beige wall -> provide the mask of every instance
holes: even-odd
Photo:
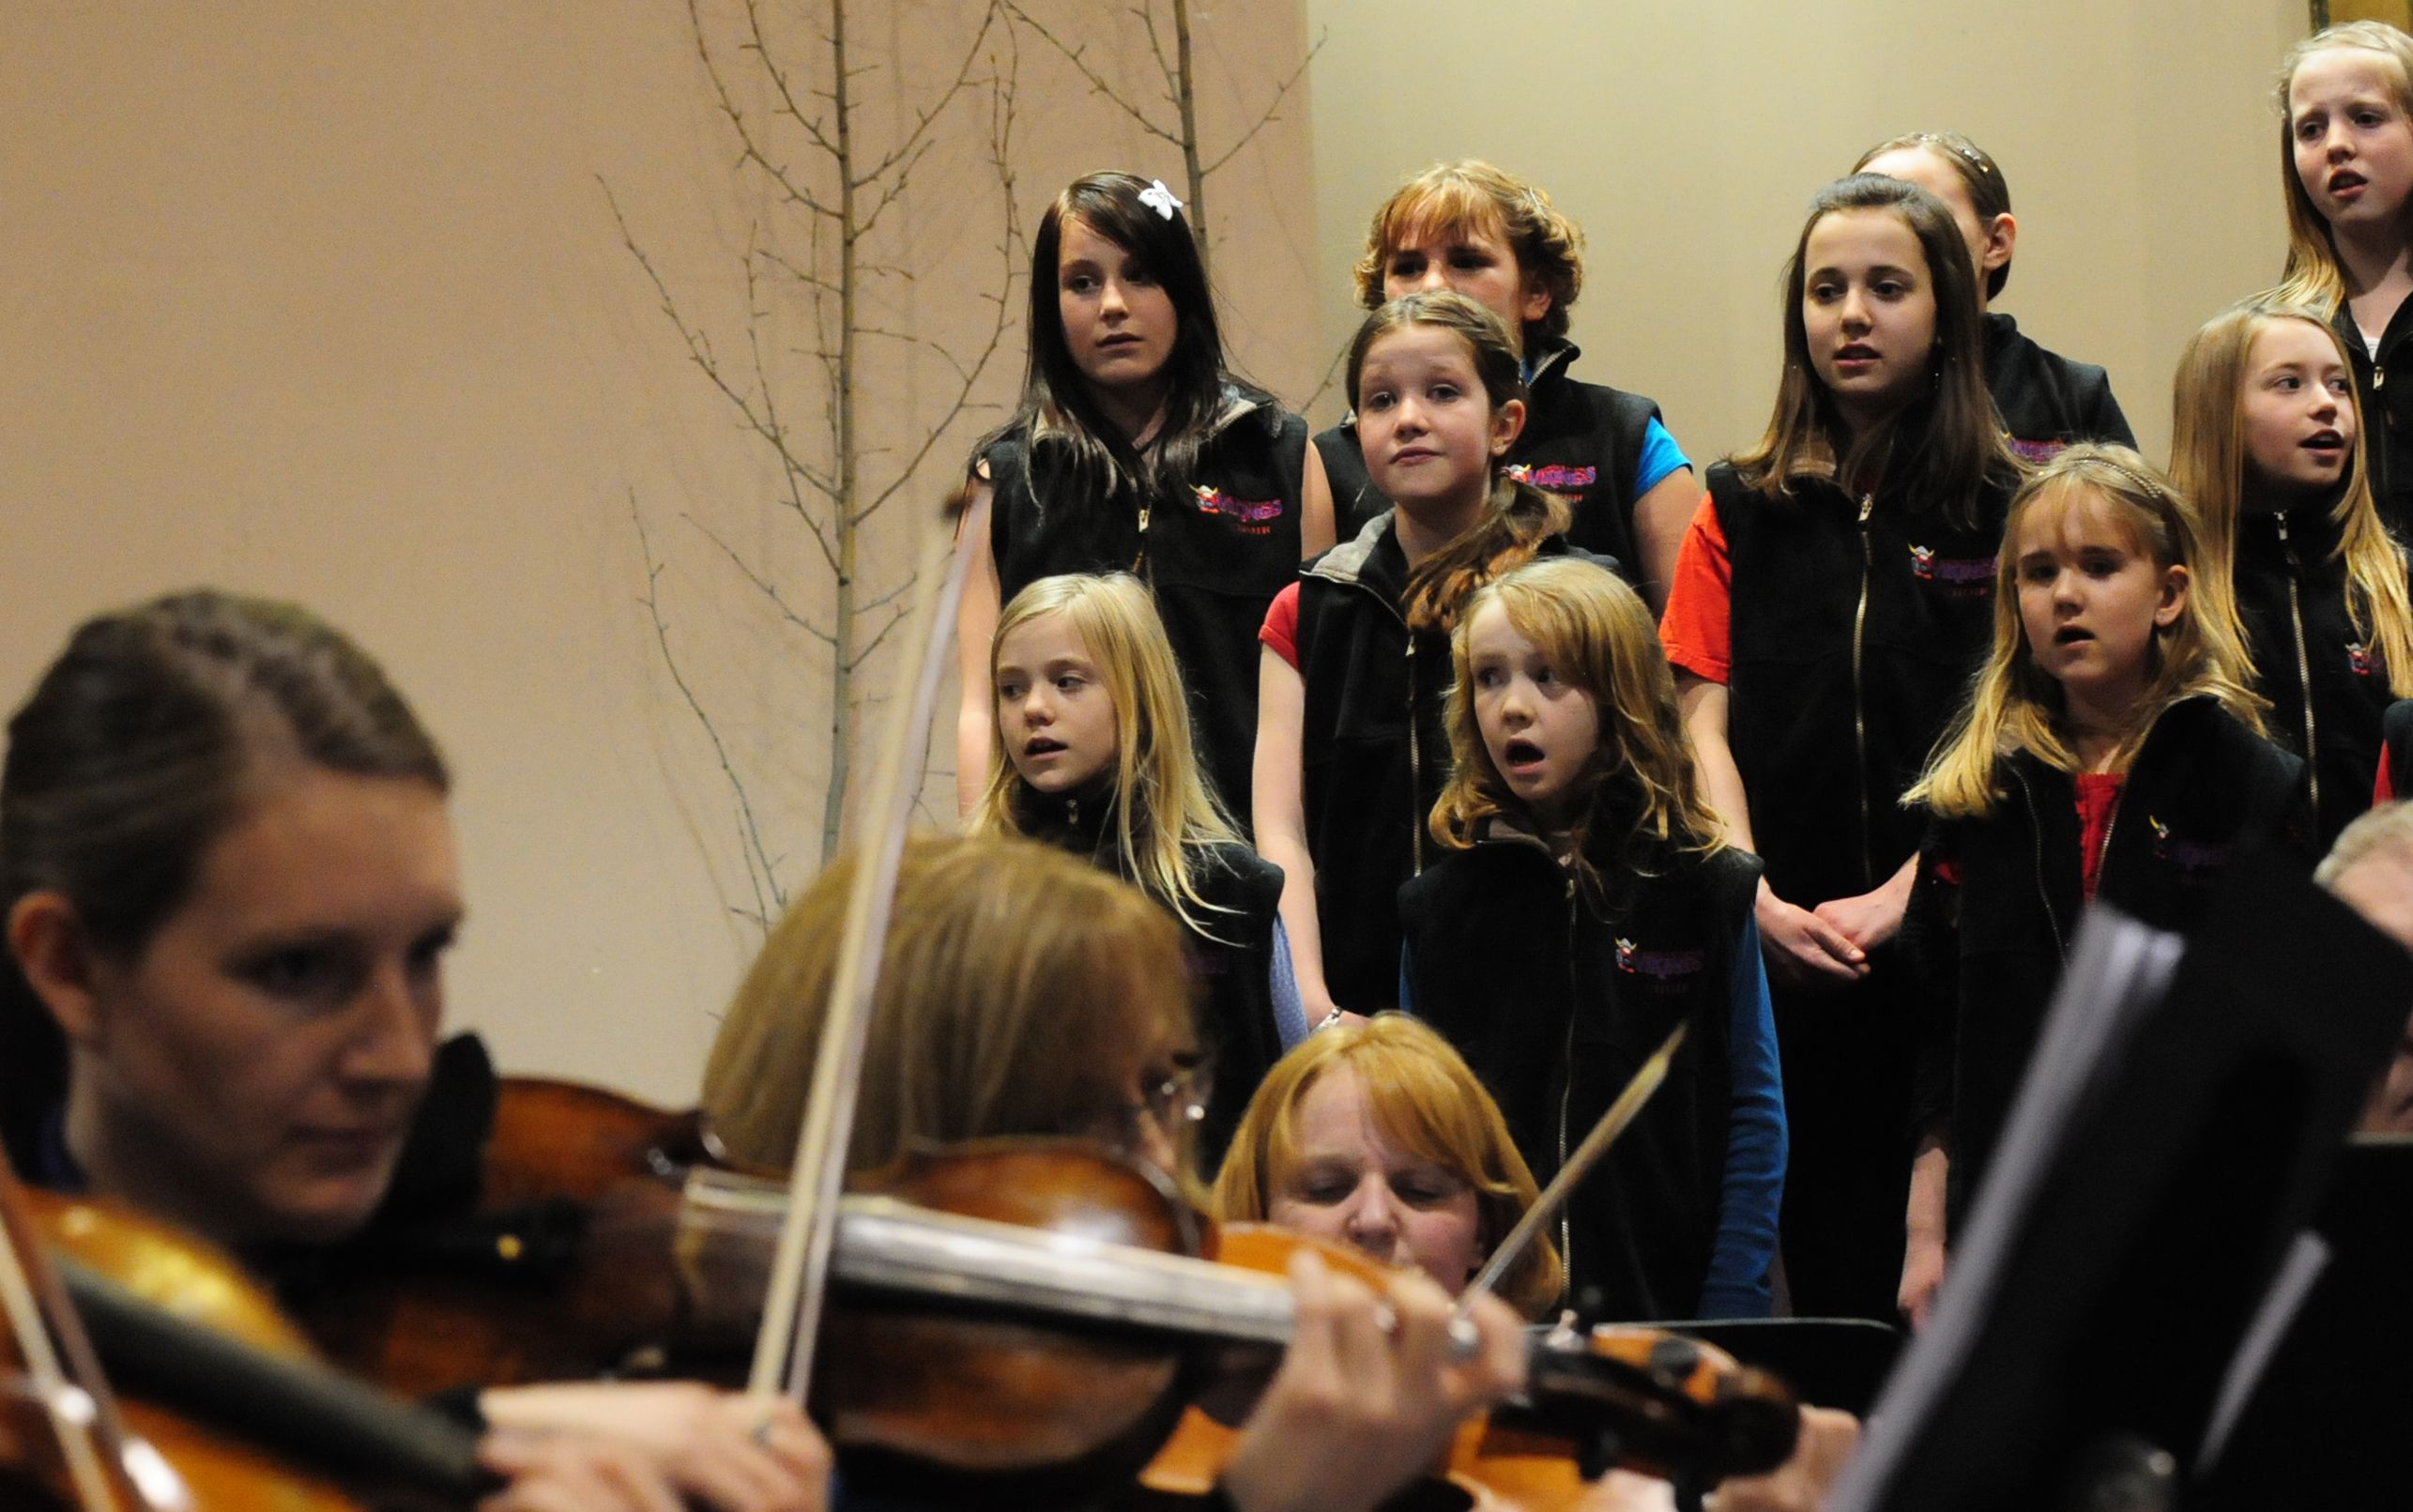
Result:
[[[678,0],[428,0],[385,7],[264,0],[200,7],[176,0],[89,6],[14,5],[0,50],[0,698],[13,704],[76,619],[102,605],[202,580],[298,598],[322,608],[384,660],[454,757],[472,921],[452,978],[454,1017],[485,1029],[507,1067],[591,1077],[664,1100],[690,1097],[716,1011],[755,942],[749,886],[717,757],[664,676],[646,611],[632,499],[653,532],[665,619],[758,806],[783,887],[810,875],[817,833],[827,679],[691,522],[704,522],[811,607],[827,595],[776,496],[777,472],[691,368],[613,226],[598,179],[608,181],[643,243],[725,353],[743,341],[737,252],[777,207],[736,175]],[[1214,182],[1242,355],[1286,388],[1318,372],[1306,263],[1314,248],[1303,96]],[[951,120],[881,253],[921,275],[889,297],[880,324],[940,333],[992,292],[1000,199],[983,163],[985,103]],[[1178,153],[1143,136],[1042,45],[1022,38],[1016,163],[1025,223],[1074,173],[1111,165],[1177,178]],[[859,0],[852,9],[873,139],[955,63],[975,0]],[[1235,0],[1202,23],[1208,142],[1230,142],[1266,94],[1259,61],[1303,46],[1296,0]],[[857,389],[877,445],[925,427],[939,388],[933,365],[889,362]],[[1136,79],[1146,38],[1127,17],[1080,28],[1086,0],[1031,0],[1109,74]],[[993,406],[965,419],[902,496],[934,498]],[[1008,401],[1021,369],[1018,322],[976,398]],[[811,415],[821,397],[791,359],[780,376],[790,409]],[[774,344],[801,344],[802,316],[782,306]],[[893,575],[887,536],[870,576]]]
[[[1574,314],[1583,375],[1655,396],[1693,458],[1709,461],[1755,438],[1765,421],[1779,362],[1776,284],[1810,194],[1874,142],[1905,130],[1952,126],[1978,140],[2003,164],[2023,232],[2001,307],[2051,349],[2104,365],[2148,455],[2166,455],[2171,371],[2185,337],[2224,303],[2275,281],[2284,244],[2268,94],[2279,53],[2306,28],[2303,0],[2029,0],[2015,7],[1954,0],[1827,0],[1707,6],[1537,0],[1482,8],[1421,0],[1308,0],[1310,24],[1332,38],[1318,61],[1315,129],[1326,340],[1337,344],[1350,329],[1346,270],[1368,212],[1400,177],[1437,158],[1483,155],[1542,184],[1588,231],[1587,289]]]

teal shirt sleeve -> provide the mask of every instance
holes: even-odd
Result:
[[[1631,496],[1636,500],[1679,469],[1689,469],[1692,465],[1658,419],[1654,416],[1647,423]]]

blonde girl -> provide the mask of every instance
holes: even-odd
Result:
[[[1569,543],[1613,558],[1636,574],[1655,607],[1662,602],[1684,527],[1699,496],[1689,461],[1669,434],[1654,400],[1568,375],[1580,352],[1567,338],[1571,311],[1583,286],[1583,235],[1539,187],[1482,160],[1465,160],[1434,165],[1403,183],[1375,212],[1353,277],[1356,298],[1367,312],[1406,295],[1450,289],[1497,313],[1517,347],[1527,391],[1526,424],[1505,459],[1527,481],[1565,497],[1573,513]],[[1314,440],[1346,530],[1363,524],[1389,503],[1370,476],[1353,414]]]
[[[1893,1314],[1909,1156],[1901,1136],[1910,1098],[1913,1011],[1887,953],[1908,897],[1919,828],[1897,807],[1983,657],[2003,509],[2017,477],[1985,389],[1973,266],[1947,207],[1903,180],[1863,174],[1830,184],[1814,198],[1786,275],[1783,369],[1768,430],[1751,448],[1709,470],[1709,495],[1690,525],[1661,628],[1708,797],[1731,841],[1764,860],[1756,918],[1772,981],[1793,1138],[1784,1218],[1786,1272],[1802,1312],[1888,1319]]]
[[[1279,1061],[1251,1099],[1214,1184],[1212,1210],[1222,1222],[1264,1222],[1352,1245],[1381,1262],[1420,1269],[1455,1296],[1538,1198],[1538,1186],[1491,1097],[1450,1044],[1415,1017],[1387,1013],[1315,1034]],[[1561,1296],[1563,1273],[1553,1245],[1544,1237],[1511,1263],[1497,1291],[1527,1318],[1541,1320]]]
[[[1573,1294],[1588,1312],[1618,1319],[1765,1316],[1787,1139],[1772,1020],[1752,912],[1759,864],[1726,843],[1701,797],[1668,666],[1648,608],[1632,588],[1589,561],[1559,559],[1532,563],[1476,591],[1452,637],[1454,681],[1447,714],[1454,771],[1429,822],[1444,856],[1401,890],[1405,1001],[1464,1053],[1502,1106],[1526,1160],[1547,1179],[1676,1024],[1688,1030],[1673,1076],[1571,1201],[1559,1228]]]
[[[2250,689],[2242,635],[2210,544],[2177,490],[2131,450],[2090,445],[2069,448],[2022,488],[2010,509],[1995,596],[1992,652],[1968,704],[1905,802],[1932,815],[1908,931],[1932,989],[1901,1305],[1921,1322],[1942,1271],[1945,1242],[1987,1164],[2031,1052],[2082,909],[2098,897],[2159,928],[2184,930],[2200,916],[2213,883],[2232,854],[2268,838],[2309,847],[2299,763],[2262,738],[2262,702]]]
[[[971,462],[971,496],[961,530],[974,557],[957,629],[963,699],[957,728],[958,809],[969,814],[989,765],[991,723],[985,669],[1000,606],[1040,577],[1071,573],[1132,572],[1150,587],[1195,705],[1200,756],[1211,785],[1236,813],[1247,813],[1257,693],[1254,637],[1272,597],[1334,539],[1330,499],[1303,420],[1229,369],[1215,304],[1184,207],[1163,183],[1105,171],[1077,178],[1046,209],[1032,239],[1026,378],[1016,414],[982,444]]]
[[[2413,387],[2413,316],[2405,313],[2413,284],[2413,38],[2383,22],[2362,21],[2329,26],[2293,47],[2283,61],[2277,86],[2281,172],[2290,243],[2278,298],[2308,308],[2336,329],[2348,355],[2361,409],[2375,419],[2367,450],[2373,492],[2387,524],[2402,536],[2413,523],[2413,413],[2404,393]]]
[[[1214,1092],[1205,1107],[1199,1140],[1210,1169],[1258,1078],[1304,1027],[1276,911],[1282,877],[1247,847],[1200,775],[1181,675],[1152,598],[1136,577],[1118,573],[1042,578],[1016,596],[1000,617],[988,669],[994,724],[986,782],[967,826],[971,834],[1026,834],[1071,851],[1139,886],[1181,923],[1201,988]]]
[[[2405,554],[2383,525],[2365,462],[2378,448],[2365,433],[2353,387],[2350,352],[2314,309],[2250,300],[2212,319],[2192,337],[2180,359],[2176,389],[2173,478],[2201,514],[2210,571],[2231,588],[2243,618],[2257,691],[2269,700],[2276,737],[2305,760],[2321,838],[2332,838],[2372,801],[2387,705],[2413,694],[2413,609],[2407,605]]]
[[[1460,295],[1414,294],[1384,305],[1362,325],[1349,350],[1348,377],[1370,470],[1392,506],[1310,566],[1276,598],[1263,626],[1255,828],[1260,851],[1285,874],[1281,908],[1308,1022],[1397,1005],[1399,949],[1396,892],[1425,862],[1425,822],[1448,771],[1441,712],[1448,678],[1449,634],[1466,597],[1484,582],[1541,554],[1564,552],[1565,503],[1503,473],[1501,462],[1521,430],[1525,410],[1515,344],[1496,314]]]
[[[2101,367],[2071,360],[2048,350],[2020,330],[2013,317],[1990,307],[2008,283],[2020,226],[2011,212],[2011,195],[1999,163],[1971,139],[1957,131],[1931,130],[1899,136],[1871,147],[1855,166],[1855,173],[1874,173],[1914,183],[1935,196],[1951,212],[1978,275],[1976,287],[1982,322],[1986,384],[2009,447],[2025,461],[2041,462],[2075,441],[2095,440],[2133,447],[2134,438]]]

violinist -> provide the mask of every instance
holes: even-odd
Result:
[[[1178,1182],[1202,1100],[1179,926],[1139,891],[1063,853],[1022,839],[914,842],[905,853],[872,1011],[848,1165],[877,1168],[915,1147],[994,1136],[1087,1136],[1135,1155]],[[1474,1311],[1481,1345],[1464,1364],[1452,1360],[1445,1292],[1420,1276],[1405,1276],[1390,1292],[1391,1330],[1367,1289],[1305,1255],[1290,1270],[1296,1318],[1290,1344],[1222,1472],[1219,1493],[1241,1512],[1341,1512],[1376,1505],[1433,1464],[1461,1417],[1511,1393],[1522,1381],[1522,1347],[1514,1312],[1491,1298]],[[774,929],[732,1002],[708,1064],[703,1105],[723,1145],[739,1163],[782,1168],[791,1161],[834,965],[852,865],[843,862],[817,881]]]
[[[362,1229],[386,1196],[415,1119],[440,1126],[444,1111],[421,1108],[442,1008],[442,963],[463,918],[444,762],[435,744],[375,664],[338,632],[299,607],[203,589],[102,615],[82,626],[11,721],[0,794],[0,888],[8,948],[0,968],[0,1123],[18,1168],[36,1184],[111,1199],[176,1224],[233,1252],[272,1284],[306,1268],[312,1252]],[[483,1423],[485,1460],[512,1483],[487,1504],[496,1509],[711,1507],[749,1512],[821,1506],[827,1449],[794,1409],[683,1384],[488,1389],[459,1407]]]
[[[1214,1211],[1221,1221],[1264,1222],[1349,1244],[1383,1262],[1417,1267],[1455,1296],[1539,1195],[1497,1106],[1453,1046],[1421,1021],[1396,1013],[1318,1031],[1278,1061],[1247,1106],[1214,1187]],[[1528,1319],[1542,1319],[1560,1296],[1564,1277],[1556,1251],[1546,1237],[1520,1255],[1502,1279],[1500,1293]]]

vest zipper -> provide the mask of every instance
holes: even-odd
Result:
[[[2291,620],[2305,720],[2305,760],[2310,802],[2317,812],[2319,805],[2317,768],[2317,731],[2310,684],[2309,659],[2301,613],[2300,589],[2301,564],[2290,541],[2285,510],[2275,513],[2279,540],[2287,562]]]
[[[2068,948],[2047,884],[2041,831],[2041,817],[2026,777],[2014,767],[2008,770],[2019,785],[2031,819],[2035,878],[2041,903],[2059,955],[2066,960]],[[2106,851],[2108,848],[2109,831],[2107,827]]]
[[[1153,501],[1142,500],[1137,517],[1138,544],[1130,572],[1153,584],[1153,575],[1142,568],[1147,557],[1148,528]]]
[[[1420,876],[1424,865],[1425,815],[1421,812],[1422,767],[1418,710],[1418,665],[1414,633],[1412,628],[1408,634],[1406,656],[1408,683],[1407,716],[1411,762],[1411,830],[1413,874]]]
[[[1863,683],[1863,643],[1872,566],[1872,542],[1870,526],[1874,503],[1872,494],[1863,493],[1856,521],[1864,552],[1858,599],[1854,620],[1851,660],[1856,745],[1859,781],[1859,806],[1864,884],[1873,888],[1875,870],[1871,851],[1872,825],[1870,801],[1867,741]]]
[[[1562,1060],[1562,1092],[1558,1113],[1557,1140],[1557,1168],[1563,1169],[1569,1156],[1568,1122],[1574,1064],[1573,1037],[1576,1012],[1580,1011],[1580,982],[1575,950],[1579,906],[1577,878],[1572,875],[1566,878],[1568,962],[1570,999]],[[1567,1301],[1574,1302],[1573,1288],[1574,1270],[1568,1205],[1563,1203],[1559,1216],[1560,1248]]]

